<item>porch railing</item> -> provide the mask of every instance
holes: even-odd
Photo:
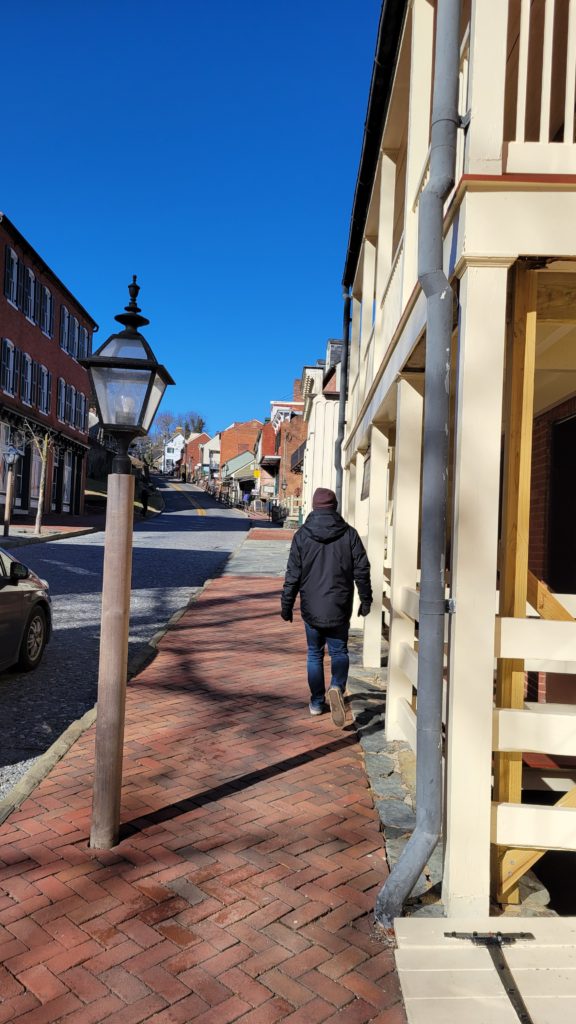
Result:
[[[510,121],[515,112],[514,125],[508,145],[505,167],[507,172],[528,173],[574,173],[576,169],[576,148],[574,141],[576,86],[576,0],[521,0],[518,20],[517,5],[509,4],[509,35],[512,41],[507,72],[507,105],[515,103],[515,110],[507,110]]]

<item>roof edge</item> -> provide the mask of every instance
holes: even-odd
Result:
[[[16,240],[33,258],[38,264],[40,270],[54,281],[64,294],[70,298],[90,323],[95,334],[99,329],[99,326],[93,318],[65,284],[61,280],[22,234],[6,214],[0,211],[0,223],[6,223],[9,229],[14,235]]]
[[[401,38],[408,7],[408,0],[383,0],[378,32],[359,167],[355,188],[350,224],[347,252],[342,283],[347,290],[352,286],[359,257],[362,238],[379,157],[381,140],[388,109]]]

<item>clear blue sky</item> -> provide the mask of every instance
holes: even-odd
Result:
[[[6,4],[2,14],[2,77],[4,85],[4,131],[0,207],[99,323],[98,345],[114,330],[114,316],[128,300],[127,283],[138,273],[143,311],[152,321],[145,335],[174,378],[161,409],[201,412],[213,432],[236,420],[267,416],[270,399],[287,397],[304,364],[323,356],[327,338],[341,336],[342,316],[341,284],[381,0],[142,0],[138,3],[121,0],[31,0],[26,4]]]

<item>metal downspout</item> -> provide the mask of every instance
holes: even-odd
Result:
[[[459,126],[458,104],[460,0],[438,0],[429,181],[419,201],[418,279],[427,298],[426,358],[424,411],[418,673],[416,796],[416,827],[377,898],[375,910],[376,921],[386,929],[392,928],[438,841],[442,825],[442,700],[445,604],[445,548],[449,427],[449,391],[453,293],[443,269],[443,204],[454,184],[457,130]]]
[[[342,492],[343,480],[342,447],[344,438],[346,417],[346,407],[348,383],[349,350],[351,295],[345,291],[344,296],[343,331],[343,346],[340,370],[340,382],[339,403],[337,436],[335,444],[335,462],[336,478],[335,491],[339,510],[342,515]]]

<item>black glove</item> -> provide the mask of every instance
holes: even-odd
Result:
[[[362,600],[358,612],[358,616],[365,617],[370,613],[371,603]]]
[[[293,622],[293,617],[292,610],[287,610],[289,609],[282,608],[280,613],[283,620],[289,622]]]

